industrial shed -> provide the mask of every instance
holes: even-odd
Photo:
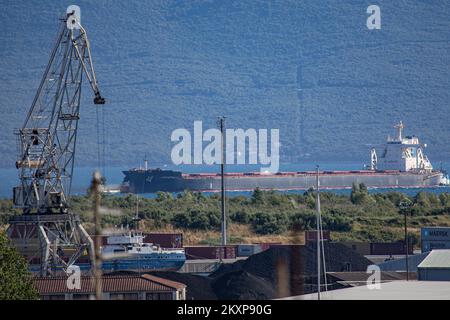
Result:
[[[428,281],[450,281],[450,249],[441,249],[437,250],[432,250],[428,255],[418,266],[418,279]]]
[[[361,286],[327,291],[321,293],[321,300],[450,300],[450,287],[447,282],[443,281],[391,281],[391,282],[380,283],[380,289],[371,289],[366,286]],[[287,297],[279,300],[317,300],[317,293],[312,293],[298,296]]]
[[[403,257],[390,260],[377,264],[381,271],[406,271],[406,257]],[[409,272],[417,272],[418,265],[428,256],[429,252],[418,254],[408,256],[408,268]]]

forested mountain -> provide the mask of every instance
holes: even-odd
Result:
[[[383,143],[395,123],[403,119],[406,133],[419,135],[427,145],[431,160],[448,158],[450,154],[450,129],[448,124],[450,93],[450,3],[446,1],[375,1],[381,10],[381,30],[368,30],[366,25],[368,1],[343,0],[247,1],[222,0],[174,1],[115,1],[75,1],[81,8],[81,17],[91,41],[95,67],[102,92],[108,101],[104,108],[107,164],[136,164],[146,155],[151,163],[169,163],[171,146],[170,135],[174,129],[184,127],[192,130],[194,120],[203,120],[204,129],[215,126],[217,116],[226,114],[228,128],[280,128],[282,162],[293,162],[305,159],[368,159],[369,144]],[[16,143],[12,130],[21,126],[36,91],[55,39],[59,17],[73,1],[33,1],[21,2],[2,0],[1,4],[0,63],[0,166],[12,167],[16,157]],[[82,107],[77,152],[77,165],[97,163],[97,120],[91,94],[86,86]]]

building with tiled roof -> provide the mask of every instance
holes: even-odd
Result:
[[[184,300],[186,295],[186,285],[181,283],[146,274],[141,275],[104,275],[102,278],[102,299],[107,300]],[[94,278],[89,276],[81,276],[78,283],[73,279],[66,276],[59,276],[55,277],[35,277],[34,283],[42,300],[82,300],[93,299],[95,296],[95,287]]]

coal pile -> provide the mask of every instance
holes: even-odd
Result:
[[[263,300],[270,299],[276,295],[275,288],[269,280],[259,277],[242,269],[241,270],[228,272],[223,274],[219,277],[216,278],[212,285],[212,287],[219,300],[227,299],[225,300]]]
[[[166,279],[174,281],[185,284],[187,286],[186,291],[186,300],[217,300],[218,298],[212,288],[213,279],[204,276],[194,275],[186,273],[170,272],[162,272],[149,272],[149,274]]]
[[[245,260],[229,265],[222,265],[217,271],[210,275],[213,280],[212,286],[219,299],[272,299],[292,295],[299,295],[315,291],[315,274],[317,269],[316,250],[315,244],[305,246],[301,245],[295,246],[278,246],[252,256]],[[331,272],[350,271],[365,271],[370,262],[365,258],[357,254],[347,247],[338,243],[325,243],[325,256],[327,271]]]
[[[247,259],[228,264],[222,264],[220,268],[208,277],[176,272],[149,272],[153,275],[182,283],[187,285],[186,295],[188,300],[214,300],[218,299],[241,300],[256,300],[273,299],[293,295],[300,295],[316,291],[316,274],[317,270],[316,249],[314,243],[307,246],[301,245],[283,245],[275,246],[263,252],[251,256]],[[370,261],[341,244],[331,242],[325,244],[325,259],[328,272],[356,271],[365,272]]]

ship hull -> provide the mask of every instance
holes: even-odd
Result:
[[[184,264],[186,260],[164,259],[165,260],[159,259],[117,259],[119,260],[105,261],[102,264],[102,270],[107,271],[158,271],[176,271],[180,269]]]
[[[106,272],[125,271],[178,271],[184,264],[186,260],[174,259],[156,259],[136,258],[131,259],[119,259],[104,261],[102,263],[102,271]],[[91,264],[87,263],[75,263],[76,266],[80,268],[81,271],[85,272],[91,270]],[[32,272],[40,272],[40,265],[30,265],[29,269],[31,273]],[[63,272],[63,265],[57,267],[52,271],[59,272],[57,271]]]
[[[435,187],[440,185],[443,174],[441,172],[421,173],[387,172],[365,171],[352,172],[344,171],[334,171],[332,172],[323,172],[319,174],[320,186],[324,189],[342,189],[351,188],[354,183],[358,184],[363,183],[370,188],[418,188]],[[242,174],[238,173],[234,174],[227,174],[225,178],[225,186],[228,191],[243,191],[254,190],[255,188],[281,190],[306,190],[315,187],[316,183],[316,175],[312,172],[301,173],[260,174]],[[130,187],[129,191],[136,193],[153,193],[158,191],[169,192],[179,192],[185,190],[208,192],[215,192],[221,189],[221,179],[220,175],[208,174],[184,174],[172,180],[172,184],[167,181],[160,182],[155,179],[148,181],[142,176],[136,175],[128,181]]]

